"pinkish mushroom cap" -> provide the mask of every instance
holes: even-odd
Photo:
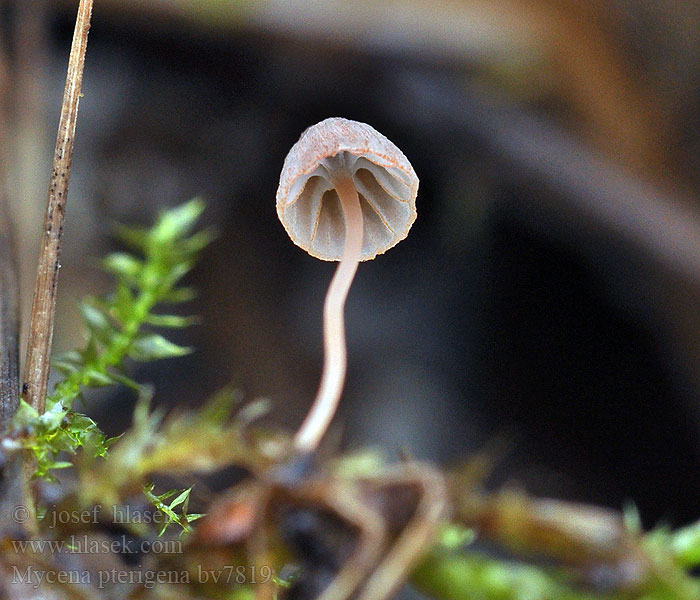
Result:
[[[339,198],[334,188],[333,178],[340,174],[350,174],[359,196],[364,221],[363,242],[360,260],[369,260],[384,252],[406,237],[417,216],[415,202],[419,181],[411,165],[399,148],[369,125],[341,118],[329,118],[307,129],[292,148],[285,160],[276,197],[278,215],[291,239],[315,258],[332,261],[339,260],[343,254],[345,235],[345,223]]]

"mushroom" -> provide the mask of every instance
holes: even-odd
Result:
[[[367,124],[340,118],[329,118],[307,129],[292,148],[285,160],[276,197],[278,215],[292,241],[313,256],[323,260],[340,262],[327,292],[323,313],[324,363],[320,386],[313,405],[294,438],[295,448],[302,453],[314,451],[333,417],[342,391],[346,370],[346,351],[343,314],[346,297],[360,261],[371,260],[405,238],[416,217],[415,199],[418,187],[418,178],[406,157],[392,142]]]

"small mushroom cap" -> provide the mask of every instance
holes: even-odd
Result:
[[[367,124],[340,118],[330,118],[306,129],[290,151],[285,160],[276,197],[278,215],[292,241],[316,258],[332,261],[339,260],[343,254],[345,235],[345,225],[342,208],[331,179],[344,172],[351,176],[357,190],[364,219],[363,242],[361,260],[369,260],[384,252],[406,237],[417,215],[415,204],[419,181],[406,156],[391,141]]]

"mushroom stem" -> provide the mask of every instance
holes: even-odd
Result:
[[[320,385],[314,403],[294,438],[294,445],[299,452],[311,452],[315,450],[328,427],[336,411],[344,383],[347,363],[344,321],[344,305],[359,263],[363,242],[363,217],[357,191],[350,175],[346,174],[332,179],[340,200],[345,222],[345,234],[344,251],[325,298],[323,320],[324,348],[324,365]]]

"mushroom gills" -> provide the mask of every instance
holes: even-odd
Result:
[[[355,169],[356,173],[365,170],[369,171],[382,189],[388,194],[400,202],[407,203],[411,195],[411,189],[407,174],[404,173],[399,169],[391,167],[382,167],[363,157],[359,157],[355,163]]]
[[[357,170],[354,176],[354,180],[358,193],[364,197],[379,217],[385,226],[394,236],[403,232],[411,222],[411,209],[407,202],[400,200],[388,193],[375,176],[368,170],[363,168]]]
[[[345,164],[349,169],[359,195],[364,219],[364,235],[362,255],[363,261],[376,255],[376,248],[387,248],[400,239],[411,224],[414,216],[408,201],[410,189],[403,179],[362,157],[354,161],[346,158]],[[329,179],[326,166],[322,164],[310,174],[302,176],[295,181],[290,189],[291,200],[284,208],[286,218],[293,236],[301,245],[328,260],[337,260],[342,256],[345,237],[345,228],[342,208],[338,196]]]
[[[298,242],[307,247],[312,245],[317,233],[324,201],[324,194],[331,189],[331,184],[326,178],[319,176],[312,176],[305,180],[305,186],[299,190],[297,197],[284,208],[285,216],[288,221],[290,231]]]

